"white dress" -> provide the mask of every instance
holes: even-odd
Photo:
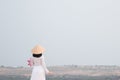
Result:
[[[49,71],[46,66],[44,58],[44,55],[43,55],[39,58],[31,57],[33,58],[31,58],[33,63],[33,67],[31,76],[30,80],[46,80],[46,78],[45,74],[49,72]]]

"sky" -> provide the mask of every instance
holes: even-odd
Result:
[[[27,59],[32,56],[31,51],[31,50],[35,45],[39,44],[45,48],[46,52],[44,53],[45,57],[46,64],[49,66],[60,65],[120,65],[120,30],[120,4],[119,6],[120,0],[0,0],[0,65],[9,66],[27,66]]]

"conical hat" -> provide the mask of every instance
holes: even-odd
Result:
[[[37,45],[32,49],[32,53],[35,54],[39,54],[44,52],[46,50],[44,48],[39,45]]]

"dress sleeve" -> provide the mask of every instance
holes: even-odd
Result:
[[[49,71],[47,68],[44,57],[44,55],[42,55],[42,65],[45,71],[45,73],[48,73]]]

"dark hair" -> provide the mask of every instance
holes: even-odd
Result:
[[[33,52],[33,57],[34,57],[38,58],[42,56],[42,53],[38,54],[34,54]]]

